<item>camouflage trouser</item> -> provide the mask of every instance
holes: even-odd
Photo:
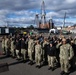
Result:
[[[39,65],[40,67],[41,63],[41,55],[39,54],[35,54],[35,59],[36,65]]]
[[[15,56],[14,50],[15,49],[11,48],[11,55],[14,56]]]
[[[5,47],[5,51],[7,55],[7,49],[9,48]]]
[[[67,72],[67,74],[70,67],[69,60],[61,59],[60,59],[61,71]]]
[[[6,47],[2,46],[3,53],[6,53],[5,48]]]
[[[7,56],[11,55],[10,54],[10,48],[9,47],[5,47],[5,51]]]
[[[16,54],[17,58],[20,58],[19,54],[19,50],[16,49]]]
[[[49,56],[48,54],[48,63],[49,67],[54,67],[54,62],[56,58],[54,57],[56,56]]]
[[[28,50],[28,56],[30,61],[33,61],[33,52],[30,50]]]
[[[26,51],[27,53],[26,49],[21,49],[21,54],[23,55],[23,59],[26,60]]]

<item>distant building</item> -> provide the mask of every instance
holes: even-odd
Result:
[[[54,28],[54,24],[52,19],[50,19],[47,23],[46,20],[46,15],[45,8],[45,4],[43,0],[41,7],[41,8],[40,21],[39,18],[39,14],[36,14],[35,19],[36,24],[38,28],[45,29],[50,29]]]

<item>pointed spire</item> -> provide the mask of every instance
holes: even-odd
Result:
[[[44,0],[42,0],[43,5],[44,4]]]
[[[41,14],[45,14],[43,15],[47,14],[45,12],[45,4],[44,0],[42,0],[41,10]]]

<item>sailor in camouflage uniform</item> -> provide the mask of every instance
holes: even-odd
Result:
[[[14,45],[15,41],[14,43],[14,38],[11,38],[11,53],[12,57],[15,57],[15,43]]]
[[[10,41],[6,35],[5,38],[5,46],[6,56],[9,56],[9,53]]]
[[[6,38],[2,37],[2,46],[3,54],[6,54],[5,47],[5,39]]]
[[[7,46],[7,56],[10,56],[11,50],[11,41],[10,37],[8,37]]]
[[[43,51],[43,63],[44,65],[47,64],[48,59],[47,58],[47,54],[49,43],[48,39],[46,38],[44,38],[43,47],[42,45]]]
[[[74,54],[73,50],[71,45],[66,43],[66,39],[62,39],[62,46],[60,48],[60,56],[59,54],[60,58],[61,70],[61,75],[64,75],[62,74],[67,75],[68,75],[68,71],[70,67],[70,65],[69,61],[73,58]]]
[[[39,41],[38,39],[37,44],[35,47],[35,57],[36,67],[40,68],[41,66],[41,58],[42,52],[42,48],[39,42]]]
[[[33,36],[29,36],[28,45],[28,56],[30,61],[29,64],[32,65],[33,65],[33,59],[34,47],[34,41],[32,37]]]

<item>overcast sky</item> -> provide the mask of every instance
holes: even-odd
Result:
[[[16,25],[19,26],[24,26],[32,24],[35,24],[35,14],[38,13],[40,14],[41,12],[41,8],[42,0],[0,0],[0,26],[5,26],[7,21],[9,25],[12,26]],[[76,0],[43,0],[45,1],[46,17],[47,21],[51,18],[52,18],[56,26],[57,25],[62,25],[63,23],[63,19],[65,11],[66,13],[66,25],[72,25],[76,23]]]

